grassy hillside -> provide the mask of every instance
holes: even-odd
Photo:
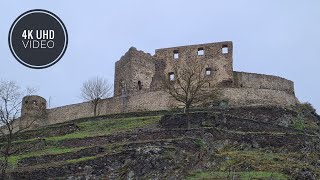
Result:
[[[37,131],[33,131],[34,136],[29,139],[19,140],[15,141],[16,147],[19,147],[23,150],[19,154],[11,156],[9,159],[11,169],[17,168],[17,163],[21,160],[26,158],[35,157],[43,155],[57,155],[65,153],[74,152],[85,148],[87,147],[68,148],[64,148],[60,146],[64,141],[72,139],[81,139],[90,137],[94,137],[112,134],[115,133],[120,133],[124,131],[128,131],[133,130],[137,128],[142,128],[152,124],[156,124],[160,118],[159,116],[151,116],[147,117],[140,117],[136,118],[134,117],[130,118],[110,119],[104,120],[83,122],[71,125],[74,126],[78,129],[76,131],[68,133],[62,135],[42,137],[42,138],[35,137],[39,131],[50,131],[51,128],[42,129]],[[22,148],[24,144],[37,144],[39,141],[43,141],[45,145],[42,147],[37,147],[30,152],[28,149],[28,147]],[[53,129],[56,126],[52,126]]]
[[[132,114],[121,116],[108,116],[76,120],[69,123],[60,124],[32,131],[25,132],[16,138],[13,147],[18,152],[9,158],[10,165],[9,169],[12,179],[79,179],[83,178],[92,179],[152,179],[156,178],[165,179],[303,179],[320,179],[320,163],[318,126],[316,119],[307,119],[312,126],[308,129],[303,129],[299,126],[295,127],[296,119],[300,117],[295,112],[277,108],[254,108],[252,109],[234,109],[212,112],[198,112],[191,115],[191,128],[183,127],[186,123],[184,115],[166,116],[162,117],[160,112],[139,114],[140,117],[128,117]],[[281,126],[285,121],[289,122],[287,127]],[[306,122],[302,126],[306,127]]]

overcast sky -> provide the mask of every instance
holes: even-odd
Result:
[[[280,0],[257,1],[253,0],[215,1],[162,0],[157,2],[148,0],[107,1],[51,0],[10,0],[0,2],[0,79],[15,80],[22,86],[33,86],[39,88],[39,95],[51,100],[50,108],[80,102],[79,94],[83,81],[95,76],[105,77],[113,84],[114,74],[114,63],[132,46],[149,53],[154,54],[154,49],[169,47],[221,41],[233,41],[234,47],[234,70],[281,76],[295,82],[295,93],[301,102],[307,101],[313,104],[319,112],[320,106],[319,83],[320,47],[320,0],[314,0],[304,1]],[[56,64],[46,69],[40,70],[27,68],[16,61],[9,50],[7,39],[10,27],[14,20],[22,13],[32,9],[46,9],[58,15],[66,25],[69,35],[69,45],[64,57]]]

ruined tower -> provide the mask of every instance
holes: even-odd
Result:
[[[22,101],[21,116],[21,120],[19,124],[19,129],[23,129],[30,126],[32,128],[34,128],[42,126],[47,125],[46,101],[43,97],[34,95],[30,95],[32,96],[25,96]]]
[[[116,62],[115,67],[114,90],[114,96],[122,96],[124,92],[131,94],[135,92],[143,91],[149,89],[152,81],[152,77],[154,76],[155,68],[154,58],[148,53],[144,53],[143,51],[138,51],[135,47],[131,47],[127,53],[123,56],[122,56],[120,60]]]

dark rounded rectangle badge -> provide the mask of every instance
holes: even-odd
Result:
[[[63,22],[58,16],[51,12],[46,10],[39,9],[35,9],[26,12],[21,15],[15,20],[10,29],[9,34],[8,41],[11,52],[18,62],[30,68],[41,69],[49,67],[53,65],[59,61],[62,57],[67,49],[68,41],[68,35],[67,30]]]

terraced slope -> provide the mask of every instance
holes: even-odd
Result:
[[[33,131],[26,132],[17,137],[14,146],[18,153],[10,157],[10,174],[12,179],[320,179],[320,148],[318,119],[310,118],[306,120],[302,131],[300,126],[295,125],[298,115],[295,111],[272,107],[252,107],[204,112],[196,112],[187,116],[180,114],[160,116],[163,112],[144,113],[134,115],[140,117],[127,117],[133,114],[105,116],[94,118],[81,119]]]

